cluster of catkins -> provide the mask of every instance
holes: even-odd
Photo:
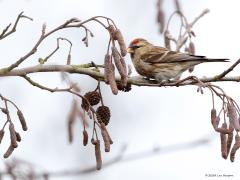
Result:
[[[192,30],[194,23],[190,23],[188,22],[186,17],[183,12],[179,2],[179,0],[174,0],[175,10],[169,17],[166,22],[166,20],[165,13],[163,5],[164,0],[158,0],[156,5],[157,11],[157,15],[156,19],[158,24],[159,24],[159,32],[163,35],[165,47],[169,49],[170,50],[172,49],[171,44],[172,46],[172,43],[176,45],[176,51],[180,50],[182,46],[185,46],[185,52],[195,55],[195,46],[193,42],[192,41],[192,37],[196,36],[193,30]],[[169,27],[170,23],[175,15],[179,17],[181,21],[181,29],[180,33],[176,39],[171,33],[170,34]],[[206,9],[202,12],[203,15],[209,12],[209,11],[210,10]],[[183,27],[185,28],[183,32]],[[192,69],[189,70],[192,71]]]
[[[118,94],[118,90],[128,91],[131,89],[129,83],[128,85],[127,79],[128,75],[127,68],[125,61],[123,57],[126,56],[127,52],[126,45],[124,41],[123,37],[119,29],[116,29],[113,25],[109,25],[108,29],[110,36],[112,44],[111,51],[111,56],[109,53],[109,49],[105,56],[104,63],[104,70],[105,82],[109,84],[111,88],[113,94],[117,95]],[[120,82],[116,82],[115,75],[115,66],[118,71],[120,75],[121,79],[121,81]],[[116,40],[118,44],[120,49],[120,53],[118,50],[115,45]]]
[[[0,109],[2,113],[6,115],[6,122],[5,122],[3,127],[0,131],[0,143],[1,143],[5,134],[5,128],[8,123],[9,127],[10,128],[8,128],[10,136],[10,144],[7,150],[2,157],[7,158],[13,153],[14,149],[18,147],[18,142],[22,141],[21,140],[21,137],[19,133],[15,130],[14,124],[11,118],[10,113],[8,107],[8,103],[11,103],[17,110],[17,115],[21,125],[23,131],[27,131],[27,127],[25,119],[22,112],[21,111],[12,101],[5,99],[7,98],[2,97],[0,98],[4,101],[5,107],[1,107]]]
[[[217,116],[216,108],[215,110],[214,107],[211,111],[211,122],[216,132],[220,133],[221,147],[221,153],[223,158],[226,160],[230,152],[230,158],[231,162],[234,162],[235,156],[235,155],[240,146],[240,138],[239,134],[238,134],[240,130],[239,117],[239,110],[238,108],[232,99],[228,99],[228,102],[223,107]],[[219,127],[220,119],[220,115],[223,111],[224,115],[224,121],[221,126],[222,127]],[[235,140],[233,147],[232,144],[234,134],[234,130],[236,131]],[[226,118],[227,118],[227,116],[229,121],[227,125]]]

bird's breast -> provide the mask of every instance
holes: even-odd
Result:
[[[138,60],[134,59],[133,62],[135,68],[138,74],[139,74],[146,77],[150,78],[154,78],[154,70],[155,68],[151,65],[148,63],[147,63],[140,59],[141,60]]]

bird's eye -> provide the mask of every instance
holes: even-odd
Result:
[[[135,45],[130,48],[135,49],[136,49],[140,47],[140,46]]]

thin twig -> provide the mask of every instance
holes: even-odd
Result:
[[[29,82],[30,84],[43,90],[46,90],[52,93],[55,92],[67,92],[77,96],[83,99],[85,99],[89,106],[91,111],[94,113],[95,113],[95,111],[93,107],[91,106],[86,98],[80,94],[72,90],[73,88],[74,87],[62,88],[50,88],[46,86],[42,85],[39,83],[33,80],[29,77],[26,75],[22,75],[24,76],[20,76]],[[98,122],[97,124],[99,125]]]
[[[2,32],[0,36],[0,40],[4,39],[5,38],[11,34],[15,32],[20,19],[23,18],[25,18],[32,21],[34,20],[32,18],[22,14],[25,12],[21,12],[16,19],[14,24],[12,28],[9,32],[7,32],[11,25],[10,23]]]
[[[57,88],[50,88],[46,86],[44,86],[31,79],[31,78],[26,75],[23,75],[25,76],[21,76],[26,80],[32,85],[41,89],[46,90],[52,92],[61,92],[71,90],[72,87],[60,89],[56,87]]]
[[[59,50],[60,46],[60,40],[66,41],[70,44],[69,53],[68,54],[72,53],[71,52],[72,44],[72,42],[66,38],[59,37],[58,39],[57,37],[57,45],[55,49],[46,57],[42,60],[44,61],[39,63],[43,64],[48,61],[49,58],[51,57]]]
[[[216,79],[221,79],[227,75],[229,73],[240,63],[240,59],[239,59],[226,70],[220,74],[215,76]]]
[[[40,37],[36,43],[30,51],[26,54],[20,58],[15,62],[9,66],[2,69],[3,70],[8,72],[17,67],[24,61],[32,55],[36,53],[37,49],[39,46],[43,41],[45,39],[52,34],[60,30],[68,28],[79,28],[81,27],[85,29],[87,28],[83,25],[91,21],[93,21],[97,22],[101,25],[106,29],[107,29],[107,26],[96,18],[103,18],[107,20],[111,20],[112,21],[110,18],[103,16],[96,16],[94,17],[93,17],[81,22],[75,18],[70,19],[66,21],[66,22],[59,26],[53,29],[46,33],[45,30],[46,29],[46,25],[44,24],[42,28],[42,32]],[[75,23],[77,23],[76,24],[72,24]],[[80,22],[78,23],[75,22]]]
[[[189,25],[191,27],[193,27],[195,23],[205,15],[211,11],[208,9],[203,10]]]

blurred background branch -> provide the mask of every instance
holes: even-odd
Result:
[[[48,179],[60,177],[67,177],[80,176],[85,174],[97,172],[95,166],[86,167],[82,169],[55,171],[56,172],[42,171],[38,171],[37,164],[35,167],[32,163],[24,161],[16,158],[9,161],[8,160],[5,164],[6,171],[0,171],[0,177],[10,177],[21,178],[26,180],[37,179]],[[110,166],[114,165],[118,163],[125,163],[131,161],[135,161],[139,160],[153,156],[185,150],[196,148],[199,146],[203,146],[207,145],[211,142],[212,136],[206,136],[201,138],[194,140],[190,142],[185,142],[177,144],[165,146],[155,146],[151,149],[140,152],[127,154],[127,145],[122,146],[122,147],[117,155],[111,159],[103,163],[103,167],[104,169]]]

